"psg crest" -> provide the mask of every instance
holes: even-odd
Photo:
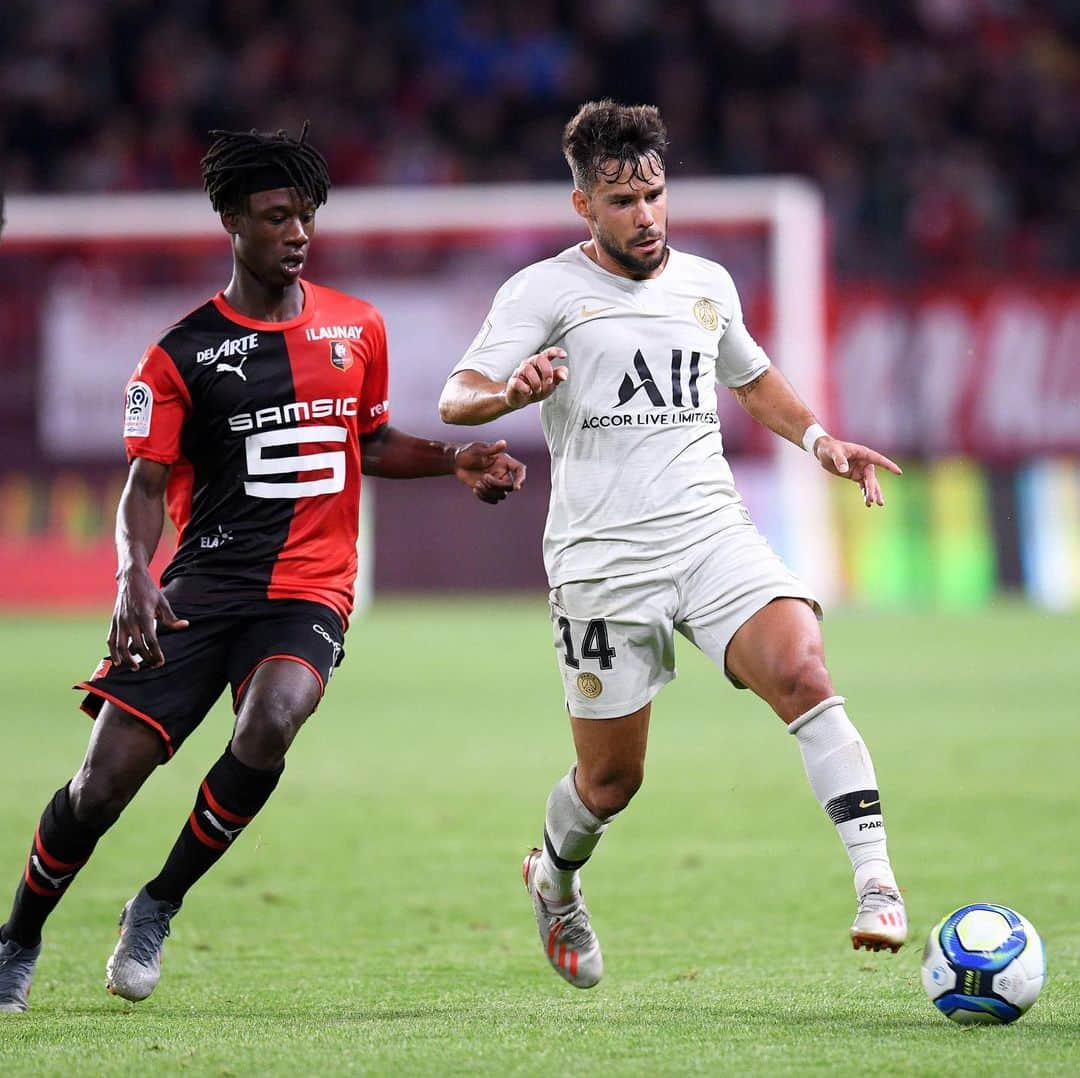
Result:
[[[344,372],[350,369],[354,362],[348,342],[341,340],[333,340],[329,342],[330,352],[330,360],[333,366]]]

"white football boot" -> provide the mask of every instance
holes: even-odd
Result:
[[[600,981],[603,971],[603,962],[599,942],[591,926],[588,911],[580,893],[564,904],[550,903],[541,896],[535,882],[542,851],[533,848],[522,863],[522,874],[525,886],[532,899],[539,935],[549,962],[558,974],[571,984],[580,988],[591,988]]]
[[[908,930],[904,901],[898,890],[875,879],[870,879],[859,896],[856,916],[850,932],[853,948],[877,951],[887,948],[896,953],[906,940]]]

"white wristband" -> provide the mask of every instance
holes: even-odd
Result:
[[[807,428],[802,437],[802,446],[809,454],[814,455],[814,446],[818,439],[822,437],[828,437],[827,431],[816,421]]]

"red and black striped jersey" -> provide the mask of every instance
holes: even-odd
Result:
[[[353,603],[361,478],[361,438],[389,420],[386,332],[379,312],[367,302],[304,281],[304,307],[290,322],[253,321],[231,308],[220,293],[172,327],[145,352],[127,387],[124,435],[129,460],[140,457],[170,465],[166,505],[178,532],[178,546],[161,579],[171,592],[205,604],[226,597],[307,599],[332,606],[346,622]]]

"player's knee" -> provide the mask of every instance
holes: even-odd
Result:
[[[243,762],[257,769],[271,769],[281,764],[290,746],[309,713],[306,704],[295,700],[287,693],[267,693],[243,709],[238,721],[233,740],[233,752]]]
[[[70,782],[69,791],[73,813],[80,823],[105,829],[117,820],[138,789],[138,784],[122,773],[99,767],[90,769],[82,768]]]
[[[822,655],[816,650],[794,658],[785,665],[779,677],[780,694],[786,711],[790,711],[794,715],[802,714],[821,701],[834,694],[831,678]]]
[[[644,771],[641,766],[612,772],[602,772],[590,778],[585,789],[579,791],[588,808],[599,818],[605,819],[623,810],[638,791],[643,783]]]

